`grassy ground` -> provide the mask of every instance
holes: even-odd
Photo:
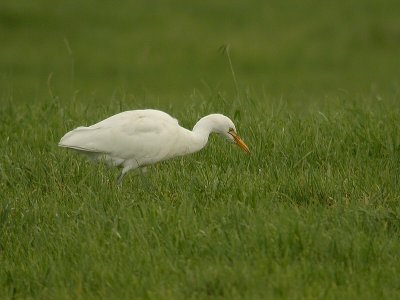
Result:
[[[192,3],[174,1],[169,4],[144,2],[114,4],[71,1],[56,4],[43,0],[33,4],[17,1],[1,2],[0,7],[0,32],[6,41],[0,48],[1,81],[0,141],[0,298],[80,299],[161,299],[215,298],[326,299],[400,299],[400,208],[400,113],[398,104],[400,32],[397,1],[355,1],[331,4],[307,1],[301,6],[294,4],[228,1]],[[193,155],[161,163],[150,168],[145,180],[132,173],[127,176],[121,189],[114,184],[119,171],[91,164],[74,154],[57,147],[60,136],[77,126],[92,123],[120,111],[145,107],[159,108],[172,114],[186,127],[192,127],[201,116],[213,112],[221,112],[233,117],[240,134],[252,150],[251,157],[217,138],[212,138],[206,149]],[[218,54],[218,47],[228,43],[239,84],[239,95],[235,90],[226,56]]]
[[[101,118],[116,111],[118,107],[90,109],[79,105],[62,106],[50,102],[40,106],[15,108],[9,104],[1,111],[2,129],[1,191],[3,195],[1,204],[1,297],[78,298],[117,298],[146,297],[150,298],[265,297],[278,298],[395,298],[400,296],[398,274],[400,270],[399,212],[399,110],[393,106],[381,104],[365,108],[351,105],[302,115],[288,113],[284,106],[271,106],[262,113],[260,107],[243,110],[237,120],[240,132],[253,150],[250,158],[218,139],[212,139],[208,149],[189,157],[166,162],[151,168],[147,176],[150,188],[137,176],[130,174],[121,190],[115,185],[116,171],[91,165],[83,160],[56,147],[57,140],[73,124]],[[193,123],[198,115],[223,106],[204,104],[193,108],[190,112],[174,111],[186,124]]]

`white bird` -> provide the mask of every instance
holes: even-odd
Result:
[[[200,119],[191,131],[180,126],[177,120],[166,113],[158,110],[147,109],[121,112],[95,124],[88,127],[79,127],[65,134],[61,139],[58,145],[62,147],[72,149],[84,154],[94,161],[104,161],[112,166],[122,167],[122,171],[118,179],[118,184],[122,183],[122,179],[128,171],[139,168],[172,158],[196,152],[205,147],[210,133],[216,133],[235,143],[246,152],[250,153],[249,148],[237,134],[234,123],[227,117],[221,114],[210,114]]]

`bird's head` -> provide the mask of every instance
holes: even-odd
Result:
[[[250,153],[249,147],[245,143],[238,135],[234,124],[231,119],[221,114],[212,114],[202,118],[207,120],[207,122],[211,128],[211,132],[214,132],[225,138],[230,141],[238,145],[241,149],[247,153]]]

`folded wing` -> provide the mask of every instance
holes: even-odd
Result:
[[[124,112],[113,116],[100,122],[88,127],[79,127],[65,134],[59,142],[59,146],[76,150],[86,153],[101,154],[113,159],[126,160],[135,159],[140,165],[152,163],[168,158],[171,148],[174,144],[177,134],[180,129],[178,122],[167,114],[159,111],[149,110],[137,110]]]

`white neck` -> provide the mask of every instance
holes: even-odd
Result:
[[[213,119],[210,115],[202,118],[196,123],[192,131],[187,130],[187,141],[188,139],[187,148],[187,154],[191,153],[196,152],[204,148],[208,141],[209,134],[214,131],[214,124]]]

